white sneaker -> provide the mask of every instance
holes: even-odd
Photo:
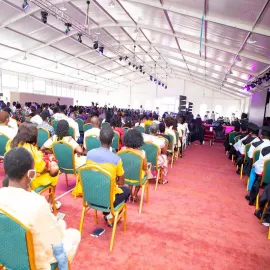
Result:
[[[264,222],[261,224],[267,227],[269,227],[270,225],[270,223]]]
[[[60,209],[61,205],[62,205],[60,201],[55,201],[55,206],[57,210]]]

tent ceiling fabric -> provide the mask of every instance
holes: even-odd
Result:
[[[0,64],[2,69],[52,79],[60,79],[70,83],[75,83],[81,85],[106,89],[109,83],[111,90],[116,90],[120,86],[128,86],[149,81],[150,73],[166,84],[166,77],[187,79],[232,95],[246,97],[249,93],[244,92],[242,88],[248,81],[264,72],[270,65],[270,0],[225,0],[221,1],[211,0],[199,0],[195,1],[185,0],[91,0],[89,12],[89,30],[102,40],[118,49],[123,57],[127,56],[138,65],[144,65],[145,75],[128,65],[128,61],[119,61],[119,55],[105,47],[103,56],[99,55],[93,48],[93,40],[85,36],[82,37],[83,43],[78,43],[76,30],[71,28],[71,32],[66,36],[64,23],[49,13],[47,25],[42,22],[40,13],[41,9],[29,0],[29,7],[26,11],[22,9],[23,0],[1,0],[0,5]],[[66,7],[65,13],[81,24],[85,24],[87,9],[86,1],[78,0],[50,0],[51,3],[59,7]],[[200,40],[203,13],[206,19],[203,28],[202,40]],[[247,42],[251,36],[257,42],[252,44]]]

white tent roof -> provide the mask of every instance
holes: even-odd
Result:
[[[270,0],[225,0],[221,1],[211,0],[177,0],[91,0],[89,11],[89,35],[82,35],[82,44],[77,41],[77,30],[73,27],[68,35],[64,34],[66,28],[61,18],[49,14],[47,24],[41,22],[40,3],[51,3],[61,9],[66,8],[62,15],[68,15],[80,25],[85,25],[87,9],[86,1],[76,0],[69,1],[57,0],[27,0],[30,6],[25,12],[22,7],[23,0],[1,0],[0,5],[0,64],[2,69],[68,82],[91,87],[98,84],[100,89],[108,87],[110,81],[110,87],[116,89],[119,85],[128,86],[149,81],[149,74],[166,84],[166,77],[191,79],[195,82],[238,96],[246,96],[242,89],[249,80],[265,72],[270,67]],[[104,56],[100,56],[93,48],[94,36],[105,45]],[[133,63],[138,66],[143,65],[144,74],[133,68]],[[205,21],[201,44],[200,38],[203,13]],[[129,56],[128,60],[119,61],[119,56]],[[257,40],[252,45],[250,40]]]

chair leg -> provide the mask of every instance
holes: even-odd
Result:
[[[77,198],[78,192],[79,178],[77,174],[76,179],[75,192],[75,196],[74,194],[76,200]]]
[[[270,240],[270,228],[269,226],[268,235],[268,240]]]
[[[127,231],[127,206],[125,203],[124,212],[124,231]]]
[[[143,202],[144,193],[145,189],[145,185],[143,185],[142,188],[141,198],[139,212],[141,214]]]
[[[67,174],[65,174],[66,186],[68,187],[69,186],[68,183],[68,178]]]
[[[243,173],[243,164],[241,165],[240,174],[240,179],[242,179]]]
[[[56,210],[55,198],[54,194],[55,196],[53,188],[50,188],[50,192],[52,201],[53,212],[55,216],[57,211]]]
[[[174,153],[172,153],[171,164],[171,169],[173,167],[174,155]]]
[[[156,183],[155,187],[155,191],[157,191],[159,178],[160,173],[160,169],[158,169],[157,172]]]
[[[80,226],[79,230],[82,235],[83,224],[84,222],[85,210],[86,212],[86,207],[84,205],[82,212],[81,221],[80,222]]]
[[[259,193],[256,198],[256,210],[260,209],[259,208]]]
[[[248,192],[248,188],[250,179],[248,176],[247,185],[247,190]]]
[[[98,224],[98,219],[97,210],[94,210],[95,220],[95,224]]]
[[[114,242],[115,234],[118,221],[116,220],[118,220],[118,216],[119,212],[117,212],[115,216],[115,221],[113,227],[111,239],[110,244],[110,251],[112,251]]]
[[[146,186],[147,184],[146,189],[146,203],[148,203],[149,199],[149,182],[147,182]]]

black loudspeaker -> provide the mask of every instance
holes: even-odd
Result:
[[[185,96],[180,96],[179,99],[179,113],[186,113],[186,111],[187,97]]]
[[[191,102],[189,102],[188,111],[190,113],[194,112],[193,111],[193,103]]]
[[[241,120],[249,118],[248,117],[248,115],[246,113],[242,113],[241,118]]]

